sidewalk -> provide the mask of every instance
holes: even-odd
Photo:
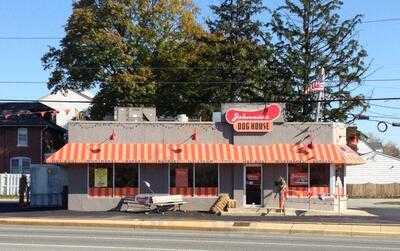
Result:
[[[203,220],[154,220],[132,219],[88,219],[66,218],[37,218],[15,217],[0,217],[0,224],[21,225],[75,226],[84,227],[130,228],[143,229],[160,229],[183,230],[212,231],[241,232],[249,231],[254,232],[296,234],[300,233],[305,234],[332,235],[361,236],[373,236],[400,237],[400,225],[374,224],[365,225],[357,224],[343,224],[321,223],[284,222],[261,222],[239,221]]]

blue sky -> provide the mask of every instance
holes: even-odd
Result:
[[[0,1],[0,37],[63,37],[63,26],[71,12],[71,6],[72,0],[15,0],[13,1]],[[358,37],[363,46],[367,49],[371,66],[369,79],[388,79],[395,78],[400,79],[400,20],[391,22],[369,23],[360,24]],[[49,73],[42,70],[40,58],[46,52],[49,45],[57,45],[57,40],[0,40],[0,81],[43,81],[47,80]],[[386,0],[382,1],[370,0],[344,0],[344,6],[340,13],[344,18],[353,16],[357,14],[364,14],[364,21],[400,17],[400,0]],[[36,99],[47,94],[48,91],[45,84],[0,84],[0,99]],[[357,90],[358,92],[375,97],[400,97],[400,81],[384,82],[367,82],[365,86]],[[383,106],[395,107],[399,109],[393,109],[374,106],[369,109],[369,115],[397,117],[400,123],[400,101],[376,101],[372,103]],[[386,133],[379,133],[376,129],[376,122],[358,122],[358,126],[364,131],[373,133],[385,139],[400,143],[400,127],[390,127]],[[202,23],[209,14],[208,5],[218,3],[220,0],[193,0],[199,7],[201,14],[199,18]],[[267,7],[273,8],[280,4],[281,0],[266,0]],[[397,120],[385,119],[391,121]]]

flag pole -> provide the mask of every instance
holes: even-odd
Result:
[[[317,100],[318,101],[317,104],[317,108],[315,121],[318,122],[320,117],[321,104],[320,100],[322,99],[322,95],[324,91],[323,89],[322,91],[318,91]],[[325,71],[323,67],[321,70],[321,82],[324,82],[325,80]]]

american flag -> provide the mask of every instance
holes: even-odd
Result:
[[[312,82],[305,88],[305,94],[314,93],[322,92],[324,91],[324,87],[325,85],[324,81],[318,80],[316,80]]]

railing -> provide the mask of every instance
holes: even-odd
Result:
[[[4,173],[0,174],[0,195],[5,196],[18,196],[19,194],[19,182],[22,175],[23,174],[11,174]],[[28,185],[29,187],[30,181],[30,175],[26,174]]]

